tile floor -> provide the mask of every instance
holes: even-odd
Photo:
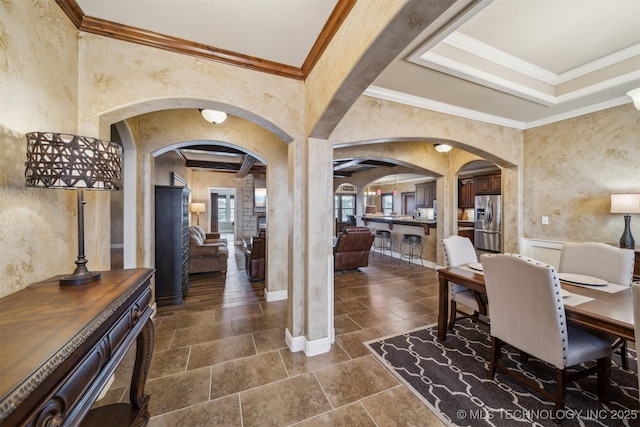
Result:
[[[366,349],[362,342],[437,322],[437,278],[434,270],[417,266],[410,267],[406,262],[372,253],[369,266],[356,271],[335,274],[335,324],[336,340],[330,352],[312,357],[290,352],[285,343],[286,301],[267,303],[263,298],[262,283],[249,282],[243,269],[236,266],[241,257],[230,256],[227,277],[217,274],[193,276],[190,293],[184,305],[159,308],[155,321],[155,345],[146,392],[150,394],[150,426],[306,426],[443,426],[442,422],[405,386],[395,379]],[[119,367],[113,386],[99,405],[127,400],[133,352]],[[241,250],[230,243],[230,255]]]

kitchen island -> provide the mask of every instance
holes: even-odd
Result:
[[[411,216],[393,216],[371,215],[365,215],[359,218],[363,223],[367,227],[374,233],[378,230],[387,230],[391,232],[392,257],[396,258],[400,258],[400,245],[403,234],[413,234],[421,236],[423,248],[422,257],[425,266],[435,268],[436,264],[437,248],[437,243],[436,233],[430,232],[435,229],[438,223],[434,220],[427,220],[415,219]],[[377,240],[373,244],[378,244]]]

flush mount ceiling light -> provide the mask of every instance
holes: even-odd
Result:
[[[441,153],[445,153],[451,150],[452,148],[452,146],[444,144],[434,144],[435,150]]]
[[[205,109],[199,109],[204,119],[211,123],[215,124],[219,124],[223,122],[227,117],[227,113],[215,110]]]
[[[634,104],[636,109],[640,110],[640,88],[639,88],[631,90],[627,94],[628,96],[632,98]]]

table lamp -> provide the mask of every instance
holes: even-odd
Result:
[[[640,213],[640,194],[611,194],[611,206],[610,213],[624,213],[625,227],[619,242],[621,248],[625,248],[634,249],[635,244],[634,239],[631,233],[630,222],[632,212],[633,213]]]
[[[93,138],[68,134],[47,132],[26,133],[27,144],[25,177],[27,187],[67,189],[77,189],[78,219],[78,255],[74,272],[60,279],[60,285],[80,285],[100,279],[102,273],[89,271],[86,266],[87,262],[84,252],[84,189],[117,191],[122,189],[121,166],[122,148],[118,144]]]
[[[199,227],[199,214],[205,211],[205,203],[199,202],[193,202],[195,203],[190,203],[190,210],[192,213],[196,213],[197,217],[197,224]]]

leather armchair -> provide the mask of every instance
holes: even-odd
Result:
[[[334,271],[354,269],[368,266],[370,250],[376,236],[366,227],[346,227],[338,235],[334,244]]]
[[[265,279],[266,258],[266,234],[261,231],[259,236],[254,236],[243,243],[243,249],[245,256],[245,268],[250,280],[254,281],[263,280]]]
[[[202,237],[204,233],[200,227],[189,227],[189,273],[218,272],[226,274],[227,268],[228,252],[226,240],[220,239],[216,242],[209,241],[209,243]]]

